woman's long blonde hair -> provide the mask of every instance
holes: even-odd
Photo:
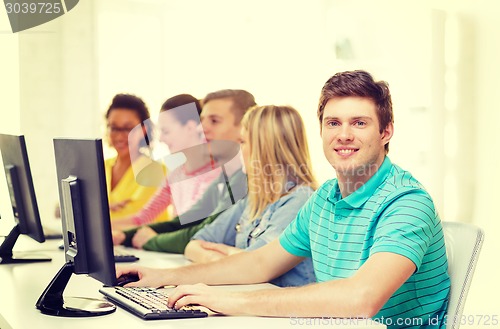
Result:
[[[242,126],[248,134],[248,141],[250,149],[249,168],[246,168],[249,191],[248,197],[249,205],[249,219],[253,220],[260,215],[269,204],[276,202],[279,198],[288,193],[291,186],[287,183],[292,182],[295,186],[306,185],[313,189],[317,189],[317,182],[313,174],[305,129],[301,116],[295,109],[289,106],[279,106],[270,105],[266,106],[256,106],[247,111],[242,120]]]

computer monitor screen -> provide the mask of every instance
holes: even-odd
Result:
[[[0,134],[0,146],[6,178],[8,188],[15,222],[15,226],[5,239],[0,247],[0,264],[6,264],[45,261],[50,261],[50,258],[42,257],[22,257],[14,256],[12,250],[20,234],[24,234],[41,243],[45,241],[44,233],[42,227],[36,198],[31,173],[24,136],[20,136]]]
[[[75,299],[62,298],[63,291],[72,274],[87,274],[107,285],[116,285],[116,277],[107,192],[102,147],[102,141],[98,139],[54,139],[54,145],[63,229],[64,248],[66,263],[46,289],[38,301],[36,306],[44,313],[52,315],[73,317],[101,315],[110,313],[115,310],[114,305],[102,300],[93,300],[86,298]]]

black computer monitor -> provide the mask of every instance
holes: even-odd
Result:
[[[62,220],[65,258],[66,262],[37,301],[36,306],[42,313],[58,316],[78,317],[102,315],[111,313],[116,309],[114,305],[103,300],[84,298],[73,298],[63,297],[64,290],[72,274],[87,274],[107,285],[116,285],[116,276],[105,174],[102,146],[102,141],[98,139],[54,139],[54,145]]]
[[[28,257],[14,256],[12,250],[20,234],[24,234],[41,243],[45,241],[44,233],[42,227],[36,198],[31,173],[24,136],[20,136],[0,134],[0,146],[11,203],[16,224],[0,246],[0,264],[26,263],[31,262],[49,261],[52,259],[45,257],[36,257],[32,256]]]

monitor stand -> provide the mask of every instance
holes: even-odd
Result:
[[[14,256],[12,250],[20,234],[19,224],[16,224],[0,246],[0,264],[16,264],[25,263],[42,262],[51,261],[51,259],[44,256],[36,256],[24,257]]]
[[[43,313],[49,315],[63,317],[87,317],[105,315],[113,312],[117,309],[115,305],[104,300],[81,297],[63,297],[63,293],[66,286],[74,272],[74,267],[73,263],[69,262],[62,267],[46,288],[36,303],[36,307]]]

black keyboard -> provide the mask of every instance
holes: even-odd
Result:
[[[136,256],[132,254],[128,254],[115,248],[114,251],[114,258],[115,262],[134,262],[139,260],[139,257]]]
[[[198,318],[206,317],[208,314],[200,310],[189,307],[186,307],[178,310],[167,307],[168,296],[162,293],[160,289],[140,287],[130,287],[128,288],[115,286],[117,287],[104,287],[98,290],[110,300],[119,306],[124,308],[135,315],[145,320],[162,319]]]

